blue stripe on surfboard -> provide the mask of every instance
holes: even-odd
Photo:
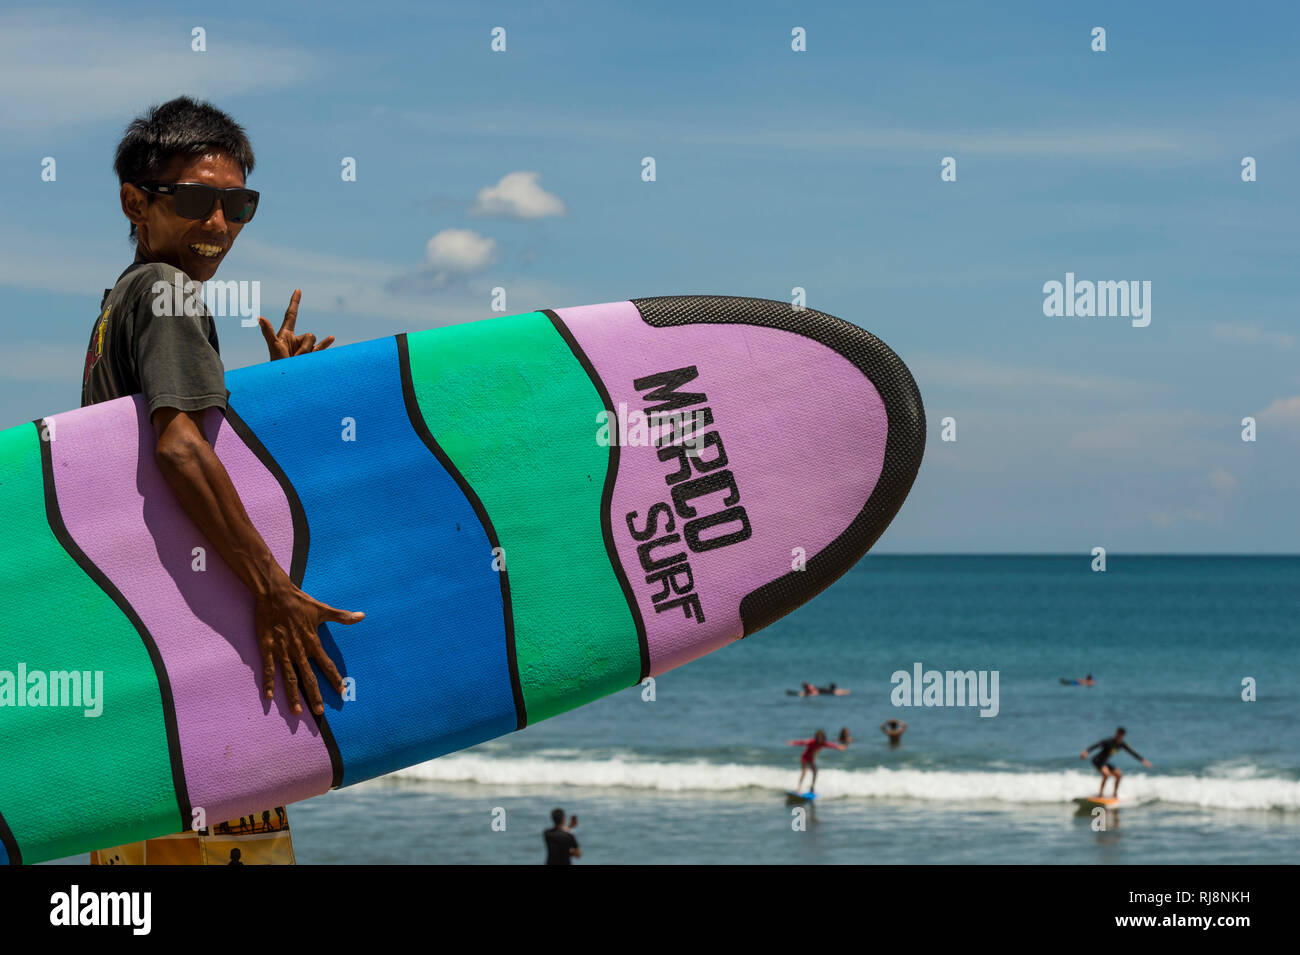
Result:
[[[343,702],[318,674],[328,722],[343,762],[343,785],[352,784],[513,731],[518,726],[507,654],[501,582],[492,568],[492,546],[470,502],[413,428],[404,398],[395,338],[386,338],[229,372],[230,403],[280,466],[302,503],[310,540],[301,588],[329,605],[368,614],[358,625],[324,624],[321,641],[344,675],[355,680],[355,699]],[[344,418],[355,420],[356,441],[343,441]]]

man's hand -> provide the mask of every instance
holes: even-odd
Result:
[[[318,628],[324,622],[352,624],[364,619],[364,613],[343,611],[316,600],[297,588],[282,571],[271,590],[255,600],[255,624],[258,643],[263,661],[263,688],[266,699],[273,699],[276,663],[280,666],[288,702],[294,714],[302,713],[299,685],[303,685],[309,705],[316,715],[324,714],[324,706],[310,661],[314,660],[339,695],[343,693],[343,679],[320,643]]]
[[[307,333],[300,336],[295,334],[295,326],[301,294],[301,289],[295,289],[285,313],[284,321],[278,333],[273,334],[270,322],[264,317],[259,316],[258,322],[267,344],[271,361],[295,356],[299,354],[327,349],[336,339],[332,335],[317,344],[315,335]]]

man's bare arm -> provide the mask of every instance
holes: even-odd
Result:
[[[173,408],[159,408],[151,417],[157,438],[155,460],[185,512],[217,549],[223,559],[254,597],[256,634],[263,661],[263,688],[266,698],[273,699],[275,666],[279,662],[289,704],[294,713],[300,713],[299,680],[314,713],[323,713],[323,703],[309,660],[315,660],[338,693],[343,693],[342,677],[319,642],[318,629],[322,622],[356,623],[365,615],[339,610],[313,599],[294,585],[253,525],[226,470],[212,448],[201,426],[207,411],[183,412]]]

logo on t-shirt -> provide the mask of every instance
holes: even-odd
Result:
[[[105,308],[99,319],[92,336],[91,344],[88,348],[83,375],[83,386],[88,380],[91,370],[103,353],[103,346],[108,324],[108,319],[112,306],[110,305]]]

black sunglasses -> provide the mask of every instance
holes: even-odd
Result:
[[[145,182],[136,184],[138,188],[153,194],[172,196],[174,212],[183,218],[201,220],[206,219],[211,213],[218,199],[222,202],[223,212],[228,222],[245,224],[253,218],[259,201],[259,192],[241,187],[222,189],[198,183],[165,183]]]

